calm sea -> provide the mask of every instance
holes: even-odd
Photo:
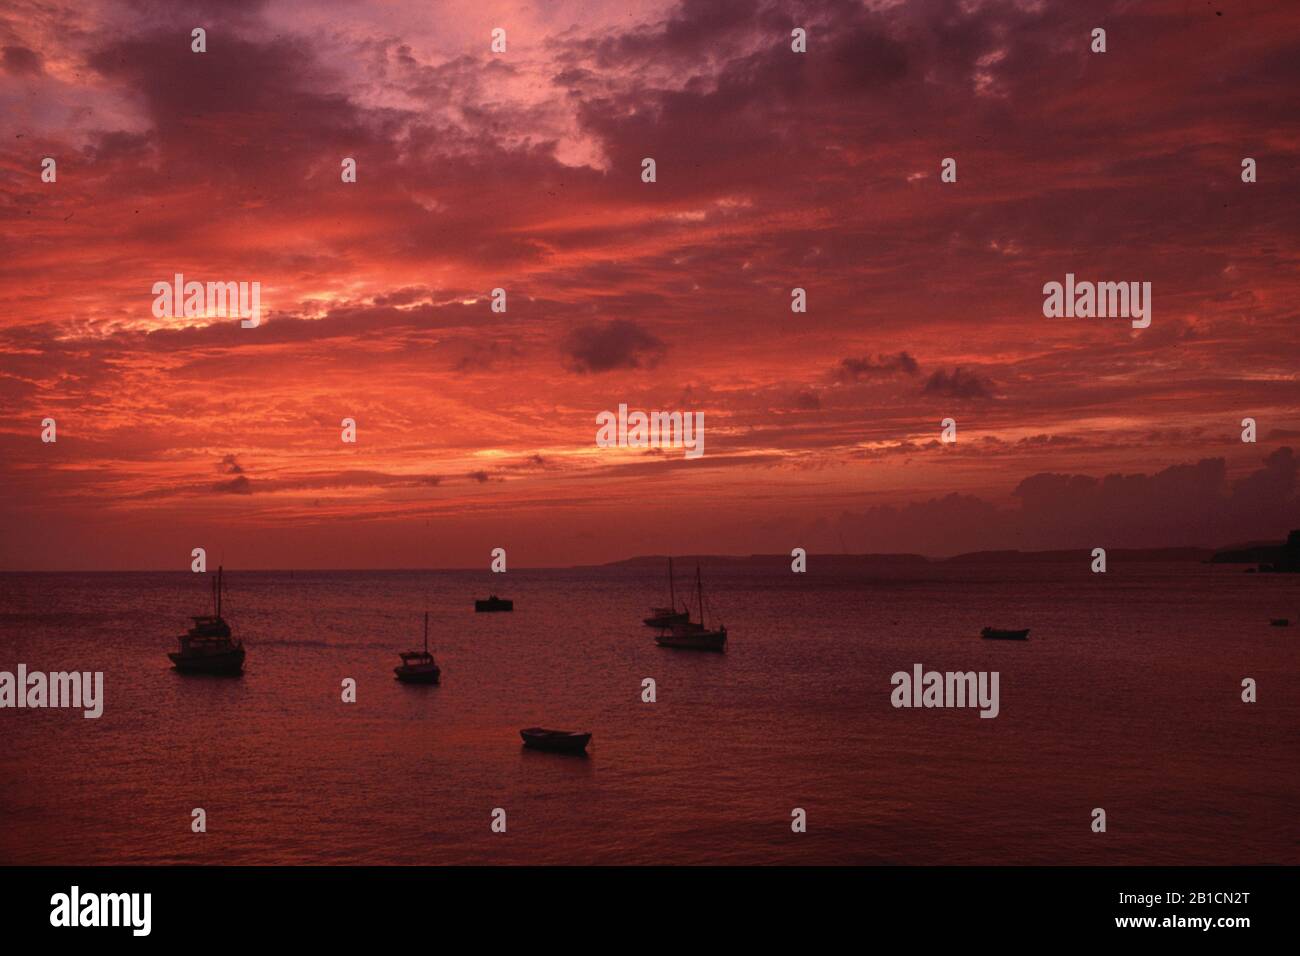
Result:
[[[731,632],[725,655],[662,650],[640,622],[650,604],[665,603],[663,572],[623,567],[563,571],[227,573],[226,616],[249,650],[245,676],[234,680],[177,675],[165,655],[208,600],[206,581],[186,573],[0,575],[0,670],[103,670],[106,710],[98,721],[72,711],[0,710],[0,863],[750,863],[1239,864],[1300,862],[1300,627],[1270,628],[1269,617],[1300,618],[1300,576],[1245,575],[1240,568],[1185,564],[1134,564],[1094,576],[1085,563],[840,569],[814,555],[807,575],[722,564],[704,567],[707,594]],[[976,710],[891,708],[890,675],[917,662],[932,670],[999,670],[1001,715],[981,720]],[[398,652],[417,646],[427,599],[442,685],[411,688],[392,679]],[[594,732],[587,759],[523,751],[517,730],[532,724]],[[1027,643],[980,641],[982,625],[1032,627]],[[474,614],[472,600],[493,591],[516,601],[514,614]],[[1258,703],[1241,702],[1242,678],[1258,681]],[[1107,833],[1090,832],[1092,808],[1107,810]],[[207,811],[207,833],[191,833],[191,809]],[[791,810],[807,810],[807,833],[791,832]],[[357,680],[357,703],[341,702],[341,681]],[[641,702],[643,678],[657,681],[657,703]],[[493,808],[506,810],[507,832],[490,831]]]

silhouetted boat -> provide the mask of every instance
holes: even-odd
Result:
[[[513,601],[499,598],[495,595],[491,595],[487,600],[475,600],[475,612],[492,612],[513,611]]]
[[[697,564],[697,588],[700,622],[686,622],[663,630],[654,638],[659,646],[681,649],[720,651],[724,649],[727,636],[725,625],[710,630],[706,625],[702,584],[699,566]]]
[[[534,749],[566,753],[584,753],[592,734],[532,727],[521,730],[520,735],[525,746]]]
[[[668,575],[670,590],[670,605],[666,607],[653,607],[651,617],[643,619],[643,623],[647,626],[663,628],[670,628],[675,626],[687,624],[689,620],[689,608],[677,611],[675,601],[675,594],[672,558],[668,557]]]
[[[194,625],[187,634],[179,638],[180,651],[168,654],[176,670],[187,673],[197,673],[230,676],[241,675],[245,656],[242,642],[232,641],[230,628],[221,615],[222,605],[222,569],[219,565],[217,577],[213,582],[213,614],[193,617]]]
[[[985,639],[1014,640],[1026,640],[1030,629],[1016,630],[1000,629],[989,627],[985,627],[981,632],[981,637]]]
[[[419,683],[423,684],[438,683],[440,678],[440,669],[433,656],[428,650],[428,611],[424,615],[424,642],[423,651],[410,651],[399,654],[402,664],[393,669],[397,680],[408,683]]]
[[[1285,627],[1290,625],[1289,619],[1285,618],[1270,619],[1270,625],[1277,627]]]

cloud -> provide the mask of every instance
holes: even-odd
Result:
[[[566,366],[571,370],[581,373],[605,372],[617,369],[650,368],[658,364],[666,350],[666,345],[661,339],[636,322],[624,319],[617,319],[603,323],[590,323],[575,328],[568,333],[561,344]]]
[[[917,361],[905,350],[894,355],[878,356],[874,359],[867,357],[842,359],[840,365],[833,371],[832,376],[835,380],[845,383],[857,382],[862,380],[898,374],[916,375],[920,369]]]
[[[992,381],[957,366],[951,373],[941,369],[934,372],[928,379],[923,388],[923,394],[966,400],[992,399],[994,387]]]
[[[820,409],[822,406],[821,398],[814,392],[808,389],[803,389],[796,393],[793,397],[791,405],[794,409],[807,411]]]
[[[229,481],[216,483],[212,487],[212,491],[225,494],[252,495],[253,487],[249,478],[241,474]]]
[[[936,555],[977,550],[1171,546],[1215,547],[1245,540],[1281,540],[1290,528],[1300,527],[1300,499],[1296,495],[1298,460],[1290,447],[1283,447],[1266,456],[1261,467],[1233,483],[1228,480],[1225,460],[1218,458],[1171,466],[1152,473],[1110,474],[1100,478],[1084,474],[1036,473],[1021,480],[1011,493],[1019,507],[1000,507],[978,496],[955,494],[897,505],[883,505],[840,515],[839,530],[858,547],[876,551],[913,550]]]
[[[41,55],[35,51],[22,46],[10,46],[3,47],[2,56],[3,69],[12,76],[36,76],[43,73],[43,61]]]

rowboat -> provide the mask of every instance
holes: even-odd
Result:
[[[491,595],[487,600],[477,599],[475,602],[475,612],[496,612],[513,611],[513,604],[512,600],[498,598],[496,595]]]
[[[532,727],[521,730],[520,735],[526,748],[565,753],[583,753],[592,737],[592,733],[587,733]]]
[[[985,639],[1010,640],[1026,640],[1030,629],[1016,630],[1000,629],[989,627],[985,627],[981,633],[981,637]]]

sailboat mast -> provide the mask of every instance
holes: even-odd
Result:
[[[670,587],[670,607],[675,614],[675,596],[673,576],[672,556],[670,556],[668,560],[669,579]]]
[[[702,588],[702,582],[699,565],[697,563],[697,590],[699,607],[700,621],[701,626],[705,625]]]
[[[424,651],[426,655],[428,652],[428,610],[424,614]]]
[[[222,585],[222,568],[219,564],[215,590],[216,617],[221,618]]]

